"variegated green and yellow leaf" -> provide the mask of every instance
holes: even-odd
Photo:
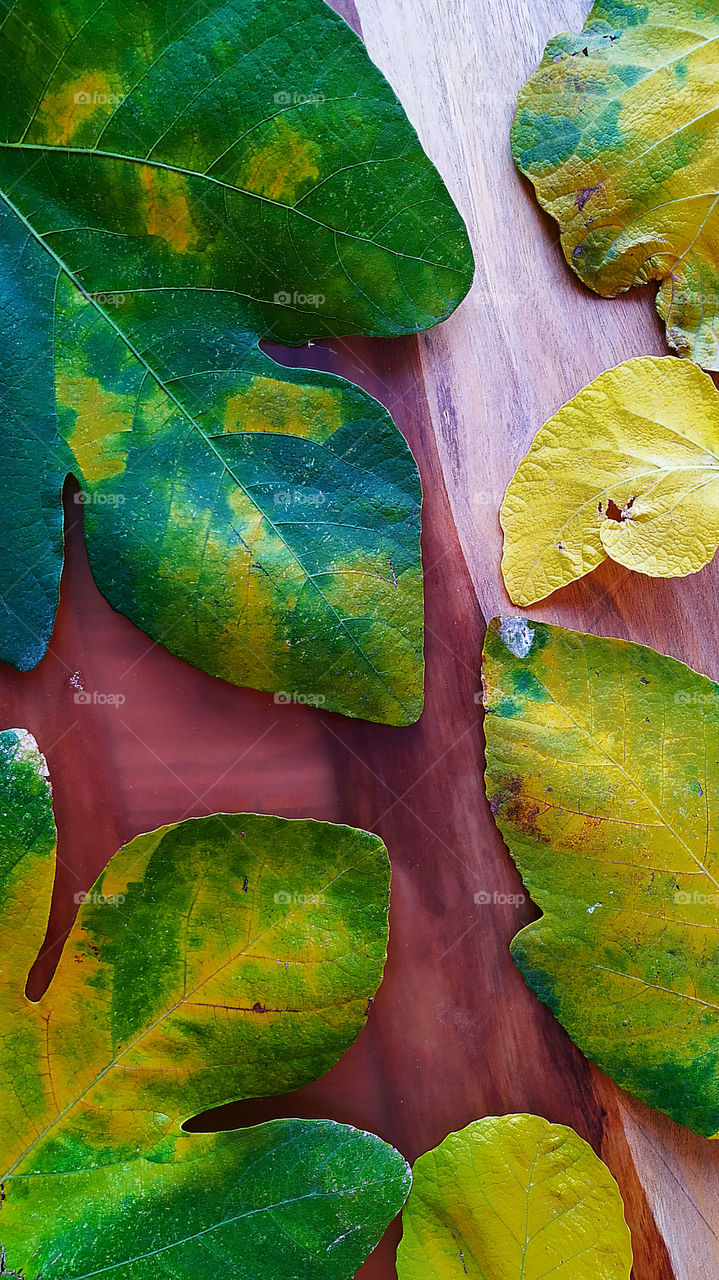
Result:
[[[669,357],[632,359],[600,375],[543,425],[507,488],[500,515],[505,540],[502,573],[512,602],[525,607],[588,573],[608,557],[628,568],[653,576],[682,576],[697,571],[711,560],[719,544],[719,397],[711,379],[692,363]]]
[[[559,34],[548,43],[540,66],[521,91],[512,132],[512,149],[519,168],[533,182],[541,205],[559,222],[565,259],[585,283],[605,297],[639,284],[658,280],[657,310],[666,322],[668,343],[678,352],[713,370],[719,369],[719,188],[716,158],[719,141],[719,11],[711,0],[597,0],[580,34]]]
[[[495,619],[486,634],[484,662],[488,798],[500,830],[542,917],[518,933],[512,944],[512,956],[529,985],[550,1008],[581,1049],[624,1088],[707,1138],[719,1135],[719,869],[717,849],[719,774],[719,686],[681,663],[636,644],[600,638],[518,618]]]
[[[632,1264],[631,1242],[619,1189],[608,1169],[589,1146],[571,1129],[530,1114],[485,1117],[450,1135],[414,1163],[412,1188],[403,1215],[403,1234],[397,1256],[398,1280],[544,1280],[629,1280]]]
[[[2,1200],[0,1238],[10,1271],[25,1268],[30,1280],[79,1280],[98,1271],[141,1278],[196,1275],[199,1256],[218,1254],[222,1277],[255,1276],[255,1247],[267,1236],[262,1279],[275,1280],[271,1262],[294,1232],[291,1276],[333,1280],[351,1276],[400,1204],[408,1186],[404,1161],[377,1139],[329,1122],[284,1121],[242,1133],[205,1137],[182,1133],[182,1122],[219,1103],[291,1090],[325,1073],[359,1034],[382,973],[386,951],[389,873],[386,851],[377,836],[327,823],[231,813],[191,820],[138,837],[118,852],[83,901],[48,992],[37,1004],[25,997],[25,982],[46,928],[54,863],[54,828],[46,770],[31,738],[21,730],[0,734],[0,781],[3,791],[0,898],[3,956],[0,972],[0,1133]]]
[[[326,823],[229,814],[191,820],[136,838],[117,853],[84,900],[48,993],[37,1006],[25,1000],[27,1024],[44,1027],[42,1055],[18,1073],[10,1062],[3,1103],[3,1171],[43,1172],[125,1159],[144,1152],[194,1114],[229,1100],[279,1093],[311,1081],[328,1070],[360,1031],[382,972],[386,951],[389,872],[385,849],[377,837]],[[43,1108],[28,1131],[27,1118],[13,1106],[14,1079],[22,1082],[26,1074],[42,1080]]]
[[[419,534],[420,483],[413,459],[387,412],[371,397],[334,376],[282,368],[259,348],[263,338],[292,344],[348,332],[389,335],[425,328],[450,314],[470,285],[472,261],[464,225],[391,90],[347,25],[320,0],[209,0],[200,13],[181,0],[142,0],[129,12],[83,0],[48,8],[41,0],[0,3],[0,70],[7,88],[0,110],[0,256],[6,456],[0,487],[4,510],[0,586],[9,613],[0,634],[0,656],[25,670],[41,660],[52,627],[62,559],[60,494],[68,472],[82,484],[90,562],[98,585],[113,606],[177,655],[212,674],[261,689],[301,693],[326,708],[390,723],[412,723],[422,704],[422,603]]]
[[[328,1120],[275,1120],[246,1130],[208,1135],[182,1135],[157,1149],[150,1158],[69,1173],[61,1179],[20,1176],[12,1180],[0,1223],[8,1267],[23,1268],[28,1280],[89,1280],[100,1275],[107,1280],[195,1280],[207,1273],[224,1280],[351,1280],[405,1200],[412,1178],[401,1155],[373,1135]]]

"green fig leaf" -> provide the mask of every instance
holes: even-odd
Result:
[[[681,663],[641,645],[579,633],[521,618],[504,618],[489,625],[484,652],[488,797],[494,816],[531,896],[544,915],[521,931],[512,942],[512,956],[528,984],[557,1017],[578,1046],[623,1088],[705,1137],[719,1136],[719,880],[716,798],[719,775],[719,686]]]
[[[37,1280],[80,1280],[100,1274],[125,1280],[196,1277],[210,1266],[220,1278],[349,1280],[401,1205],[409,1184],[405,1161],[376,1137],[330,1121],[282,1120],[227,1134],[186,1133],[182,1123],[216,1104],[291,1090],[326,1072],[358,1035],[382,973],[386,950],[389,874],[386,850],[378,838],[348,827],[254,815],[222,814],[182,822],[134,839],[117,853],[89,892],[78,894],[79,912],[48,991],[37,1004],[25,996],[26,978],[46,927],[55,858],[55,835],[47,770],[29,734],[15,730],[0,734],[0,784],[4,801],[0,847],[0,926],[4,951],[0,970],[1,1202],[0,1241],[7,1269]]]
[[[0,658],[26,671],[45,653],[54,618],[62,560],[62,486],[69,473],[80,481],[91,569],[108,602],[175,655],[216,676],[369,719],[400,725],[416,721],[422,706],[422,590],[419,542],[420,485],[415,462],[385,408],[337,376],[281,367],[260,348],[261,340],[295,344],[339,334],[396,335],[435,325],[456,307],[471,283],[472,259],[463,222],[391,90],[350,28],[321,0],[211,0],[199,11],[182,0],[140,0],[129,10],[78,0],[50,12],[43,0],[17,0],[0,26],[0,69],[6,88],[0,113],[0,330],[6,352],[0,377],[5,415],[5,457],[0,494],[5,514],[0,562]]]

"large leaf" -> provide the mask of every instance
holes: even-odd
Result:
[[[559,35],[548,43],[541,65],[520,92],[511,145],[520,170],[533,181],[540,202],[559,223],[565,258],[585,283],[605,297],[652,280],[661,280],[656,306],[666,322],[669,345],[707,367],[719,370],[719,198],[716,158],[719,141],[719,12],[715,4],[697,0],[648,0],[640,5],[621,0],[597,0],[581,33]]]
[[[618,1186],[604,1164],[573,1130],[530,1114],[485,1117],[450,1135],[434,1149],[418,1158],[413,1168],[413,1185],[403,1215],[403,1236],[396,1256],[399,1280],[534,1280],[551,1275],[556,1280],[629,1280],[632,1263],[631,1243]]]
[[[49,787],[41,756],[23,730],[0,734],[0,783],[3,799],[0,875],[1,1167],[0,1239],[10,1271],[26,1270],[31,1280],[77,1280],[100,1271],[119,1277],[197,1277],[209,1261],[219,1277],[340,1279],[353,1274],[407,1194],[407,1170],[401,1157],[374,1137],[330,1122],[281,1121],[230,1134],[186,1135],[180,1125],[202,1109],[233,1099],[287,1091],[325,1072],[359,1033],[382,972],[386,946],[389,868],[385,848],[376,836],[332,824],[233,814],[192,820],[138,837],[118,852],[83,902],[47,995],[33,1005],[23,991],[46,924],[54,863],[54,834]]]
[[[8,1265],[24,1267],[30,1280],[88,1280],[100,1273],[109,1280],[197,1280],[207,1274],[226,1280],[350,1280],[404,1202],[410,1183],[410,1171],[399,1153],[370,1134],[330,1121],[277,1120],[243,1131],[207,1136],[182,1136],[147,1159],[111,1167],[67,1173],[59,1179],[22,1177],[12,1179],[1,1225]]]
[[[472,260],[463,223],[395,97],[349,27],[320,0],[208,0],[199,10],[184,0],[138,0],[129,9],[82,0],[49,9],[43,0],[2,1],[0,68],[6,89],[0,109],[0,292],[5,454],[0,496],[5,514],[0,565],[0,658],[29,670],[44,654],[55,614],[62,557],[60,494],[69,471],[83,485],[89,558],[98,585],[112,605],[180,657],[227,680],[307,698],[331,709],[402,725],[418,718],[422,696],[422,615],[417,468],[387,412],[372,398],[333,376],[281,368],[260,349],[261,338],[290,343],[350,332],[391,335],[427,327],[451,313],[470,285]]]
[[[591,571],[608,556],[628,568],[654,576],[680,576],[696,572],[712,558],[719,544],[719,397],[710,378],[691,363],[669,358],[636,358],[600,375],[543,425],[509,485],[499,514],[505,537],[502,571],[511,600],[524,607]]]
[[[556,1015],[580,1048],[626,1089],[706,1137],[719,1135],[719,860],[717,855],[719,760],[719,686],[680,663],[641,646],[512,618],[492,622],[485,643],[487,793],[497,822],[542,918],[523,929],[512,943],[513,958],[530,986]]]

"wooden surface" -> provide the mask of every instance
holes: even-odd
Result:
[[[561,259],[555,231],[512,166],[507,136],[516,92],[556,30],[580,27],[589,5],[566,0],[359,0],[356,11],[341,9],[362,31],[372,57],[388,75],[469,223],[479,265],[473,293],[454,318],[427,337],[385,343],[345,342],[282,356],[290,362],[333,369],[360,383],[387,404],[418,458],[426,493],[424,547],[427,595],[427,708],[418,726],[403,731],[354,722],[227,686],[182,665],[110,610],[92,585],[80,534],[81,509],[68,493],[68,560],[52,651],[34,674],[0,673],[2,724],[29,727],[48,756],[54,782],[61,862],[46,952],[31,979],[37,992],[48,975],[74,911],[73,894],[87,887],[121,841],[164,822],[223,809],[314,816],[362,825],[383,835],[393,860],[390,957],[383,986],[361,1038],[326,1078],[288,1097],[226,1107],[216,1123],[244,1123],[279,1115],[329,1116],[374,1130],[413,1159],[452,1131],[487,1113],[527,1110],[573,1125],[610,1164],[624,1195],[636,1253],[635,1280],[711,1280],[719,1274],[719,1150],[630,1099],[587,1062],[524,985],[508,956],[508,940],[534,913],[532,906],[475,905],[478,891],[518,893],[522,886],[487,810],[483,792],[479,665],[485,619],[512,610],[501,586],[498,508],[506,482],[540,424],[594,375],[625,357],[665,350],[649,293],[602,302],[576,283]],[[689,579],[657,583],[609,566],[531,611],[531,616],[648,643],[719,678],[718,564]],[[392,1280],[396,1225],[360,1273],[362,1280]],[[77,706],[73,679],[78,671],[85,689],[125,695],[121,707]]]

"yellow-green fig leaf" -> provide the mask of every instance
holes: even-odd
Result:
[[[557,1017],[578,1046],[623,1088],[705,1137],[719,1137],[719,686],[683,664],[638,644],[586,635],[519,617],[492,621],[485,640],[484,664],[487,795],[496,821],[531,896],[543,914],[514,938],[511,954],[528,984]]]
[[[693,364],[672,357],[632,359],[598,376],[542,426],[507,488],[499,516],[504,533],[503,577],[512,602],[525,607],[590,572],[606,558],[650,576],[672,577],[694,573],[711,560],[719,544],[719,396],[710,377]]]
[[[719,10],[715,4],[688,0],[597,0],[580,34],[561,34],[549,41],[541,64],[521,91],[512,132],[512,149],[519,168],[533,183],[540,203],[559,223],[565,259],[584,282],[602,296],[612,296],[636,284],[660,280],[656,307],[666,323],[668,343],[682,356],[689,356],[709,369],[719,370],[719,196],[717,155],[719,147]]]
[[[569,1128],[530,1114],[486,1117],[447,1137],[438,1147],[418,1158],[413,1168],[413,1186],[403,1213],[403,1234],[397,1257],[398,1280],[540,1280],[551,1275],[552,1280],[629,1280],[632,1263],[631,1239],[624,1217],[622,1200],[615,1180],[591,1147]]]
[[[184,1132],[182,1123],[220,1102],[292,1090],[326,1072],[357,1036],[381,977],[386,952],[389,870],[386,850],[378,838],[352,828],[248,814],[220,814],[175,824],[136,838],[118,852],[88,893],[79,893],[80,909],[48,991],[38,1003],[28,1000],[24,987],[47,924],[55,859],[55,834],[47,770],[29,734],[14,729],[0,734],[0,931],[3,939],[0,972],[0,1270],[36,1280],[195,1280],[209,1269],[222,1280],[350,1280],[402,1204],[410,1181],[403,1157],[374,1136],[331,1121],[282,1120],[219,1135]]]

